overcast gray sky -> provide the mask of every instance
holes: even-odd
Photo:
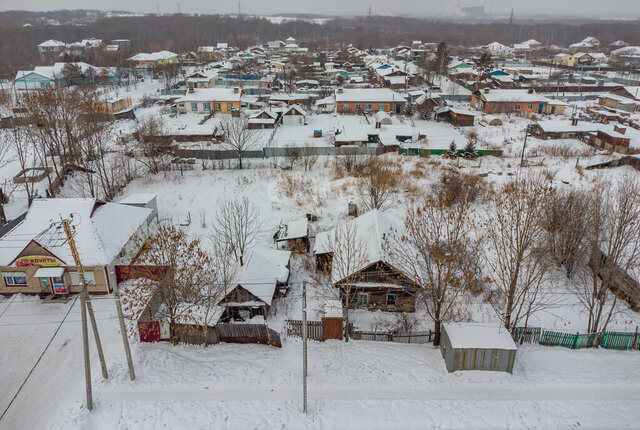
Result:
[[[252,14],[303,13],[363,15],[371,5],[373,14],[434,16],[455,15],[459,5],[465,6],[484,5],[486,11],[494,15],[506,15],[514,8],[516,17],[520,15],[540,14],[549,15],[568,15],[600,17],[640,17],[640,0],[463,0],[459,1],[434,0],[252,0],[241,0],[242,13]],[[141,12],[155,12],[158,5],[162,13],[177,13],[179,2],[182,13],[236,13],[238,6],[238,0],[173,0],[169,1],[151,0],[96,0],[89,2],[85,0],[27,0],[20,2],[13,0],[0,0],[0,10],[20,9],[33,10],[75,9],[79,8],[111,10],[117,9]]]

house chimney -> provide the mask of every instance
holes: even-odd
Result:
[[[353,200],[349,202],[348,207],[348,215],[354,217],[358,217],[358,208],[356,203]]]
[[[626,129],[625,127],[621,127],[614,125],[614,131],[619,133],[625,135],[626,131]]]
[[[572,117],[571,121],[571,125],[573,126],[577,126],[578,122],[578,118],[574,116],[575,117]]]
[[[343,94],[343,88],[341,87],[337,89],[337,94]]]
[[[528,91],[529,94],[533,94],[534,93],[534,89],[533,88],[529,88]]]
[[[489,94],[490,89],[489,88],[485,88],[484,90],[484,94]]]
[[[240,89],[239,87],[234,87],[233,90],[234,94],[235,94],[239,93]]]

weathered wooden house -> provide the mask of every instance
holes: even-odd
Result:
[[[353,267],[350,273],[344,273],[345,263],[333,259],[342,257],[335,255],[332,249],[335,243],[334,237],[336,230],[318,233],[313,251],[316,258],[316,267],[329,273],[333,285],[341,290],[342,299],[345,304],[348,290],[350,297],[350,307],[373,310],[413,312],[415,308],[415,292],[417,287],[410,277],[390,263],[390,257],[386,249],[386,239],[393,231],[402,228],[383,212],[375,209],[347,222],[346,228],[353,228],[358,241],[365,249],[365,256],[356,264],[348,264]]]
[[[475,117],[476,115],[472,112],[465,110],[447,106],[445,106],[436,110],[435,117],[437,121],[445,121],[455,126],[474,126]]]
[[[237,280],[233,282],[234,286],[219,303],[225,310],[221,318],[222,322],[235,321],[246,321],[258,315],[266,317],[274,298],[285,295],[288,287],[291,251],[287,251],[267,249],[255,249],[250,251],[243,257],[242,262],[236,269],[236,276]]]

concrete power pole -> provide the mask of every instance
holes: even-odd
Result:
[[[302,326],[303,332],[303,411],[306,415],[307,411],[307,343],[308,339],[307,332],[307,320],[306,285],[306,281],[303,281],[303,305],[302,309],[303,317],[303,322]]]

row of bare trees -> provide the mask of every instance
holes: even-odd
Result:
[[[469,318],[470,303],[491,305],[507,329],[528,325],[533,315],[557,306],[566,298],[580,303],[588,318],[586,330],[601,337],[614,316],[626,308],[618,303],[632,287],[638,289],[638,258],[640,254],[640,181],[632,176],[625,176],[613,184],[600,181],[585,189],[567,191],[554,188],[543,175],[523,175],[510,180],[495,192],[489,193],[473,179],[466,178],[463,184],[450,179],[446,184],[434,187],[433,193],[409,202],[406,207],[403,228],[386,232],[384,237],[386,257],[392,265],[406,275],[407,279],[384,279],[388,283],[397,282],[414,286],[416,303],[421,305],[435,326],[435,344],[440,342],[441,323]],[[362,270],[369,261],[367,240],[348,222],[330,233],[327,247],[333,254],[330,268],[332,285],[339,287],[346,325],[365,276]],[[391,272],[383,265],[378,270],[382,279]],[[568,289],[558,287],[563,277]],[[369,209],[379,209],[384,207],[372,205]],[[379,193],[367,193],[371,199]]]
[[[38,167],[52,171],[53,175],[48,175],[49,188],[53,189],[54,180],[60,187],[64,184],[67,174],[71,171],[80,176],[76,182],[80,185],[84,195],[111,200],[119,191],[135,174],[130,163],[123,154],[114,154],[111,160],[107,155],[113,152],[113,146],[116,139],[110,122],[106,120],[103,103],[93,89],[86,86],[74,88],[58,87],[47,91],[27,92],[14,102],[11,108],[17,113],[16,122],[22,122],[6,132],[7,139],[23,170]],[[33,183],[26,181],[24,185],[29,204],[36,197]]]

